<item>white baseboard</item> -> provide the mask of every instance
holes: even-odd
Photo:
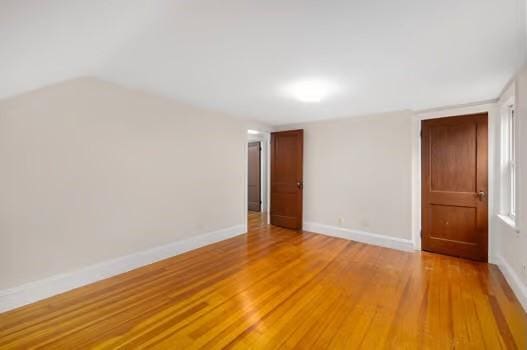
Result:
[[[527,312],[527,285],[523,284],[520,278],[514,270],[509,264],[503,256],[497,256],[495,260],[497,265],[503,274],[509,285],[513,291],[526,312]]]
[[[414,251],[413,241],[407,239],[397,238],[384,235],[355,230],[315,223],[310,222],[306,222],[302,225],[304,231],[312,232],[346,239],[369,244],[406,251]]]
[[[245,233],[245,224],[227,228],[153,248],[89,266],[73,272],[57,275],[9,289],[0,290],[0,313],[34,302],[116,275],[195,249]]]

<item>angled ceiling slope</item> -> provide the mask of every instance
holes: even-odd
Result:
[[[413,0],[341,1],[289,0],[285,1],[227,0],[90,0],[3,0],[0,5],[0,98],[5,98],[59,81],[89,75],[173,98],[204,107],[272,124],[281,124],[404,109],[423,109],[496,98],[506,83],[525,61],[527,41],[525,0]],[[287,87],[307,79],[331,83],[332,91],[318,103],[303,103],[287,92]]]

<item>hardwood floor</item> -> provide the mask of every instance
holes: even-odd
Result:
[[[249,233],[172,258],[30,305],[0,315],[0,349],[54,348],[77,349],[94,347],[101,349],[132,348],[186,349],[199,348],[211,349],[220,348],[258,349],[289,348],[320,349],[383,349],[527,349],[527,318],[496,266],[427,253],[407,253],[309,233],[303,234],[266,225],[261,214],[250,214],[249,219]]]

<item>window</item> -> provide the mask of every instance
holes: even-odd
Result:
[[[502,158],[501,191],[502,195],[501,202],[501,214],[511,220],[513,224],[516,224],[517,208],[517,166],[516,159],[517,153],[516,149],[517,129],[517,123],[515,113],[515,108],[513,103],[507,103],[503,111],[502,124]]]

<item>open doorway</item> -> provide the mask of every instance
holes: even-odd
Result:
[[[270,135],[266,132],[255,130],[248,130],[247,149],[247,202],[248,226],[259,226],[268,222],[269,194],[268,195],[269,181],[269,147]]]
[[[262,200],[264,196],[262,192],[262,156],[261,158],[262,148],[261,141],[249,141],[248,146],[248,210],[251,212],[262,212]]]

